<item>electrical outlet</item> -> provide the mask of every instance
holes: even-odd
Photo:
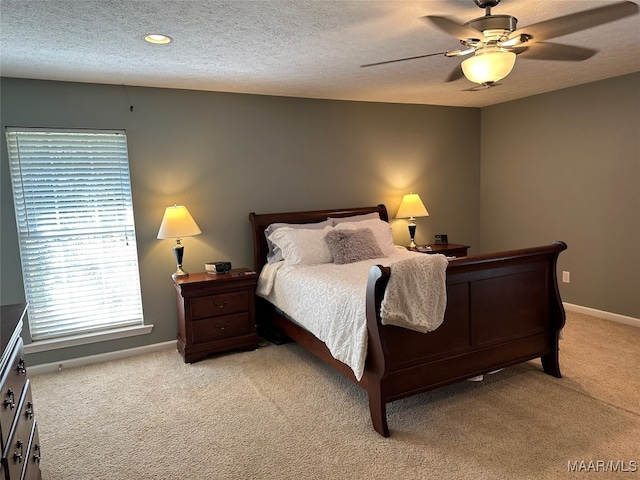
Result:
[[[562,274],[562,282],[565,283],[570,283],[570,272],[568,271],[563,271]]]

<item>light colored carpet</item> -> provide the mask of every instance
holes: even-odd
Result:
[[[293,344],[263,347],[253,352],[232,352],[189,365],[173,350],[32,377],[33,395],[43,451],[41,465],[44,480],[227,479],[527,479],[582,478],[583,474],[568,471],[568,462],[612,461],[629,463],[640,459],[640,329],[573,313],[568,313],[565,338],[561,343],[561,367],[565,378],[557,379],[543,373],[537,360],[510,368],[477,383],[467,381],[389,404],[387,414],[392,437],[383,439],[371,428],[366,393]],[[596,478],[637,478],[640,473],[599,473]]]

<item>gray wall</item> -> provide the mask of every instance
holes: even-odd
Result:
[[[429,243],[436,233],[448,233],[451,242],[472,244],[471,253],[509,249],[564,240],[570,248],[560,256],[559,269],[571,271],[571,284],[560,284],[563,301],[640,318],[640,73],[484,108],[476,109],[331,101],[130,87],[1,78],[1,123],[5,125],[127,129],[145,319],[156,326],[149,335],[30,355],[28,364],[38,364],[172,340],[176,333],[175,301],[170,276],[175,269],[170,240],[155,239],[164,208],[176,202],[187,205],[204,234],[186,239],[185,270],[200,271],[206,261],[228,259],[236,266],[252,266],[252,245],[247,213],[386,204],[393,216],[404,192],[419,192],[432,216],[418,220],[418,243]],[[1,135],[0,184],[0,300],[3,305],[24,300],[4,134]],[[392,221],[396,243],[408,243],[406,220]]]
[[[471,253],[480,245],[480,109],[333,101],[189,91],[41,81],[3,78],[1,84],[1,126],[123,128],[127,130],[145,320],[156,327],[147,335],[30,355],[27,362],[32,365],[172,340],[176,334],[176,306],[170,275],[175,269],[170,240],[155,239],[165,207],[176,203],[186,205],[203,231],[202,235],[185,239],[185,270],[193,272],[202,271],[206,261],[228,259],[236,266],[252,266],[252,243],[247,213],[363,206],[385,203],[393,216],[404,193],[419,193],[432,216],[418,219],[417,242],[430,243],[435,233],[448,233],[450,241],[472,245]],[[0,299],[3,305],[24,300],[5,140],[2,134],[1,167],[1,218]],[[396,243],[405,244],[409,241],[406,220],[392,221]]]
[[[560,284],[562,299],[567,302],[640,319],[640,73],[629,75],[498,105],[482,109],[481,167],[481,246],[486,252],[563,240],[570,246],[560,257],[559,270],[571,271],[571,284]]]

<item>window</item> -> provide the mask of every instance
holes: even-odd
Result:
[[[143,318],[126,137],[125,131],[57,130],[7,127],[6,132],[7,144],[26,299],[29,303],[29,325],[32,339],[36,341],[142,325]]]

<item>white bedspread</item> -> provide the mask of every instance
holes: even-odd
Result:
[[[366,300],[366,287],[369,271],[372,266],[379,264],[387,266],[399,260],[419,256],[424,254],[408,251],[401,247],[397,247],[396,252],[390,257],[363,261],[344,265],[339,265],[331,263],[311,266],[288,266],[281,262],[267,266],[261,273],[258,284],[257,294],[267,299],[290,317],[325,343],[335,358],[350,366],[358,380],[362,378],[367,351]]]

